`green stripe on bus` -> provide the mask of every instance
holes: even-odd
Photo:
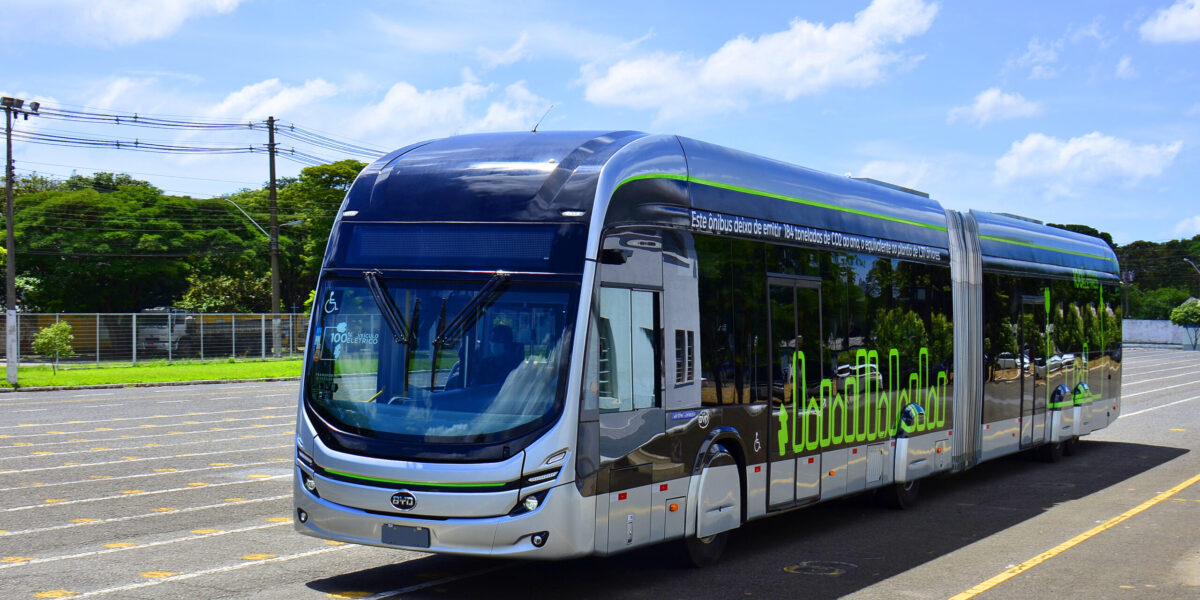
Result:
[[[947,227],[869,212],[770,192],[677,174],[658,173],[633,176],[622,181],[617,188],[634,181],[650,179],[668,179],[687,182],[742,193],[780,200],[862,216],[941,231],[947,231]]]
[[[381,483],[393,484],[399,486],[415,486],[436,487],[459,488],[486,487],[503,487],[506,483],[437,483],[391,480],[350,474],[329,469],[325,469],[326,473],[348,478]]]
[[[651,179],[666,179],[680,181],[785,201],[852,214],[941,231],[947,231],[947,227],[838,206],[820,202],[709,180],[684,175],[664,173],[654,173],[629,177],[618,184],[617,188],[635,181]],[[1057,252],[1106,261],[1117,264],[1114,258],[1013,240],[990,235],[979,235],[980,239],[1001,243],[1013,244],[1043,250]]]
[[[985,240],[1022,246],[1043,250],[1051,251],[1091,258],[1108,261],[1117,264],[1116,259],[1108,257],[1081,252],[1056,248],[1025,242],[1018,241],[994,236],[984,235],[980,234],[980,239]]]

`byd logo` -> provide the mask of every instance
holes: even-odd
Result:
[[[406,490],[402,490],[394,494],[390,500],[392,505],[396,508],[402,511],[412,510],[416,505],[416,498],[412,493]]]

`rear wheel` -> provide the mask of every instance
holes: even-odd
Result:
[[[920,482],[919,480],[905,482],[894,484],[883,491],[883,498],[885,503],[893,508],[902,509],[908,509],[914,507],[917,503],[919,498]]]
[[[1042,461],[1049,463],[1055,463],[1061,460],[1064,454],[1064,449],[1065,443],[1061,441],[1047,444],[1043,446],[1039,449],[1039,456]]]

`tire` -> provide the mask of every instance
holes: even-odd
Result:
[[[1065,443],[1061,441],[1047,444],[1043,446],[1039,449],[1039,458],[1044,462],[1051,463],[1055,463],[1061,460],[1064,454]]]
[[[1063,454],[1067,456],[1075,456],[1080,450],[1080,441],[1078,437],[1073,437],[1064,443],[1063,450]]]
[[[717,563],[722,555],[729,538],[729,532],[723,532],[704,538],[688,537],[685,541],[687,556],[691,565],[698,568],[708,567]]]
[[[883,499],[885,504],[895,509],[906,510],[915,507],[919,499],[920,481],[918,480],[901,483],[896,483],[883,490]]]

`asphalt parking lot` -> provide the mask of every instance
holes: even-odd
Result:
[[[723,563],[703,571],[682,567],[675,545],[653,547],[618,556],[551,563],[516,562],[418,554],[327,542],[294,533],[291,522],[292,441],[298,383],[289,382],[0,394],[0,588],[5,598],[257,598],[287,600],[314,598],[830,598],[848,596],[857,598],[1200,597],[1200,352],[1126,349],[1122,419],[1086,439],[1077,454],[1052,465],[1017,456],[990,462],[962,475],[927,482],[919,507],[903,512],[879,508],[867,497],[848,499],[748,524],[732,538]]]

